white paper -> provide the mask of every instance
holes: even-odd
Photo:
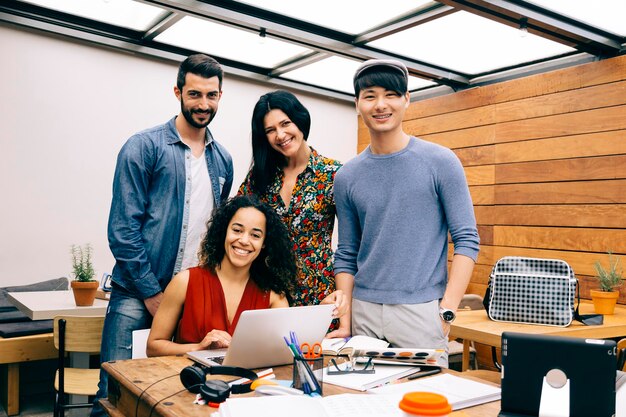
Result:
[[[424,391],[436,393],[445,396],[455,410],[492,401],[499,400],[501,396],[501,388],[448,374],[441,375],[419,379],[400,384],[394,384],[372,389],[367,392],[374,394],[394,394],[398,400],[406,393],[416,391]]]

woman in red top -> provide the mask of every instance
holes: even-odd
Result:
[[[243,196],[233,198],[218,209],[209,222],[207,233],[201,244],[199,255],[200,266],[178,273],[166,288],[162,302],[154,318],[147,345],[147,356],[173,355],[198,350],[228,347],[242,310],[284,307],[289,306],[297,272],[295,260],[286,228],[274,211],[254,197]]]

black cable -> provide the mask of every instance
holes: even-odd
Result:
[[[181,390],[165,397],[155,403],[152,407],[149,414],[149,417],[152,417],[153,412],[158,404],[167,399],[179,394],[188,390],[189,389],[185,388]]]
[[[146,393],[148,389],[149,389],[156,384],[165,380],[179,375],[178,373],[165,377],[164,377],[152,383],[144,389],[142,391],[138,397],[137,400],[136,404],[135,417],[139,416],[138,415],[138,411],[140,400],[144,393]]]

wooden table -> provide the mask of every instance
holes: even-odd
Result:
[[[501,334],[506,331],[534,334],[554,335],[587,338],[612,338],[626,336],[626,306],[617,306],[614,315],[604,315],[604,325],[596,326],[586,326],[575,320],[570,326],[564,327],[497,322],[489,319],[485,310],[466,311],[459,311],[455,320],[451,325],[450,337],[455,339],[459,338],[463,340],[464,347],[462,368],[465,372],[469,367],[469,349],[471,341],[494,347],[501,348]],[[590,303],[580,302],[580,314],[593,314],[593,305]]]
[[[100,299],[95,299],[93,306],[77,307],[71,291],[48,291],[26,292],[12,292],[7,293],[7,299],[32,320],[37,320],[52,319],[56,316],[63,315],[100,316],[104,316],[108,305],[108,301]]]
[[[58,358],[58,353],[53,342],[53,333],[46,333],[37,335],[9,338],[0,338],[0,364],[7,364],[7,370],[1,375],[0,384],[0,397],[8,415],[14,415],[19,413],[19,362]],[[40,320],[51,319],[59,315],[105,316],[108,301],[96,299],[93,306],[85,307],[76,307],[72,291],[38,291],[36,292],[11,292],[7,294],[7,299],[32,320]],[[89,368],[89,354],[74,353],[70,355],[72,366]],[[73,401],[81,402],[81,397],[73,396]]]
[[[131,416],[136,417],[160,416],[165,417],[185,416],[190,417],[205,417],[218,409],[192,404],[195,394],[187,392],[181,383],[179,377],[180,370],[193,362],[185,358],[176,356],[130,360],[111,362],[103,364],[103,369],[109,373],[109,396],[107,400],[100,400],[103,406],[110,416],[115,417]],[[496,417],[500,410],[500,401],[496,401],[475,407],[463,409],[459,412],[452,413],[451,417],[457,416],[476,417]],[[359,393],[359,392],[328,384],[323,384],[324,395],[334,395],[344,393]],[[291,379],[291,366],[283,366],[273,368],[278,379]],[[210,376],[208,378],[227,379],[223,376]]]
[[[54,346],[53,339],[53,333],[45,333],[36,335],[7,338],[0,337],[0,364],[6,365],[6,369],[1,376],[0,381],[2,404],[8,415],[15,415],[19,413],[19,371],[20,363],[38,360],[58,358],[58,352]]]

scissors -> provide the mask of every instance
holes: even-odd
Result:
[[[300,348],[302,353],[302,356],[307,359],[316,359],[320,357],[322,353],[322,348],[320,343],[315,343],[311,345],[306,342],[301,344]]]

